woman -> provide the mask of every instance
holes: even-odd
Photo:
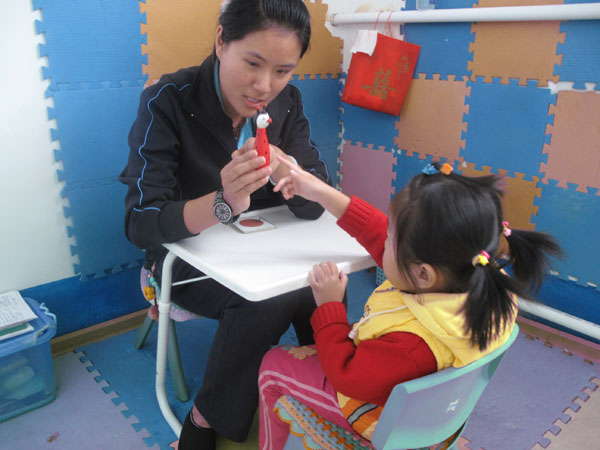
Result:
[[[277,156],[288,158],[322,180],[329,181],[326,168],[310,138],[310,127],[304,115],[299,91],[288,83],[296,65],[308,48],[310,37],[310,16],[302,0],[232,0],[223,8],[216,31],[214,52],[201,65],[166,75],[142,93],[138,116],[129,134],[130,154],[128,164],[120,178],[127,186],[125,228],[129,241],[146,251],[146,266],[159,278],[165,251],[161,244],[193,236],[211,226],[231,223],[241,212],[285,203],[298,218],[317,219],[323,212],[322,206],[299,197],[287,200],[273,190],[273,185],[290,171]],[[314,342],[309,320],[315,304],[310,287],[261,302],[249,302],[211,279],[177,287],[172,290],[172,301],[190,311],[219,321],[200,389],[183,425],[179,445],[180,450],[191,448],[214,449],[216,433],[235,441],[245,440],[257,407],[257,376],[262,356],[293,323],[301,345]],[[255,126],[251,119],[265,102],[272,121],[267,129],[271,159],[263,169],[264,160],[254,149]],[[173,267],[173,281],[196,277],[200,273],[179,259]]]

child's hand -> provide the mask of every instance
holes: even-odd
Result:
[[[284,166],[280,162],[280,158],[288,160],[286,153],[282,151],[279,147],[275,146],[276,145],[269,144],[270,152],[270,160],[269,162],[273,172],[272,175],[275,179],[278,179],[280,175],[278,171],[280,167]],[[285,172],[287,173],[287,169]]]
[[[314,266],[311,272],[309,272],[309,280],[317,306],[320,306],[325,303],[334,301],[340,303],[343,299],[348,281],[347,275],[342,271],[338,272],[336,264],[332,262],[325,262]]]
[[[321,188],[328,185],[313,175],[303,170],[300,166],[296,165],[286,157],[277,156],[279,163],[289,169],[289,174],[281,178],[276,184],[273,190],[276,192],[280,191],[285,199],[288,200],[296,195],[298,195],[308,200],[315,201],[319,201],[318,193]]]

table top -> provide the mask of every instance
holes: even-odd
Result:
[[[241,214],[239,221],[258,216],[273,224],[276,228],[244,234],[233,226],[216,225],[191,238],[164,245],[169,251],[248,300],[253,301],[262,300],[304,287],[309,285],[308,274],[314,264],[331,260],[347,274],[374,266],[374,261],[362,246],[336,224],[336,218],[326,211],[319,219],[313,221],[297,219],[286,205]]]

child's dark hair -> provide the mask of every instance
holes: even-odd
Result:
[[[432,174],[419,174],[391,201],[390,220],[395,225],[396,239],[396,255],[399,269],[416,284],[409,265],[416,263],[427,263],[441,271],[449,284],[450,292],[469,292],[463,307],[466,331],[471,335],[471,342],[482,350],[500,333],[507,322],[517,312],[512,294],[528,298],[540,287],[549,264],[549,255],[560,257],[563,252],[552,237],[543,233],[514,229],[509,232],[503,220],[501,200],[503,193],[499,186],[500,177],[495,175],[479,177],[466,177],[451,172],[441,173],[439,163],[433,163]],[[508,235],[509,255],[506,264],[511,263],[513,276],[508,276],[497,263],[500,239],[503,234]],[[480,264],[478,254],[486,256]]]
[[[227,43],[241,39],[250,33],[265,30],[272,26],[277,26],[296,33],[301,43],[301,58],[309,47],[311,33],[310,20],[310,15],[306,6],[302,0],[231,0],[222,11],[218,23],[223,27],[222,36],[223,42]]]

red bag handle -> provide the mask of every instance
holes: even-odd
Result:
[[[386,22],[385,25],[387,25],[387,29],[389,33],[389,37],[392,37],[392,30],[390,20],[391,20],[391,16],[393,13],[393,11],[390,11]],[[382,11],[379,11],[376,20],[374,27],[375,31],[377,31],[377,28],[380,16],[382,13]],[[386,28],[384,26],[384,33],[385,35],[385,30]]]

